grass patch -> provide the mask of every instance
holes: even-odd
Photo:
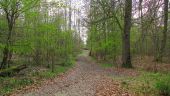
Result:
[[[169,76],[162,78],[158,81],[156,83],[156,87],[159,91],[159,94],[162,96],[170,96],[170,74]]]
[[[23,87],[34,83],[34,81],[30,78],[17,78],[3,77],[4,78],[0,78],[0,83],[1,81],[0,88],[0,94],[3,96],[8,94],[17,89],[19,89],[23,88]]]
[[[157,82],[161,80],[162,78],[166,78],[166,77],[170,76],[170,74],[154,73],[146,72],[142,72],[141,75],[140,75],[136,77],[120,77],[114,78],[114,80],[119,81],[121,84],[122,88],[129,91],[137,96],[161,96],[159,95],[159,91],[156,87]]]
[[[57,66],[54,70],[54,72],[53,72],[50,70],[45,71],[43,72],[33,73],[33,76],[37,77],[41,79],[47,79],[51,78],[49,79],[56,77],[58,74],[66,72],[71,66]]]
[[[109,68],[114,67],[114,65],[109,63],[101,63],[100,66],[104,68]]]

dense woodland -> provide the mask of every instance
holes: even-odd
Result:
[[[71,0],[5,0],[0,0],[0,77],[0,83],[0,96],[2,95],[8,94],[13,91],[13,87],[18,88],[18,85],[23,84],[23,86],[47,77],[48,78],[54,77],[60,73],[67,71],[70,68],[74,66],[77,56],[84,50],[88,50],[90,56],[98,62],[105,62],[117,68],[132,68],[132,70],[143,70],[158,73],[166,78],[159,82],[157,88],[162,96],[170,96],[170,78],[169,74],[170,70],[170,48],[169,7],[169,0],[82,0],[84,3],[84,10],[78,9],[71,4],[75,3]],[[32,76],[37,78],[36,80],[32,80]],[[152,96],[144,94],[143,96]],[[83,36],[87,34],[87,38]],[[139,96],[138,94],[133,96]],[[161,82],[166,81],[168,82]]]
[[[59,62],[64,64],[68,61],[67,60],[71,60],[71,58],[75,56],[76,53],[78,53],[82,42],[80,38],[79,30],[75,30],[78,28],[72,28],[71,15],[73,15],[69,12],[73,10],[73,11],[78,12],[78,10],[74,10],[69,7],[71,5],[68,5],[70,2],[66,2],[68,4],[65,4],[65,2],[52,2],[48,2],[45,0],[40,0],[42,1],[36,0],[2,0],[1,2],[0,0],[1,10],[0,9],[1,15],[0,14],[1,22],[0,20],[1,25],[0,27],[1,33],[1,44],[0,42],[1,48],[1,64],[0,69],[7,69],[17,65],[24,64],[27,66],[31,65],[44,66],[51,68],[52,68],[53,64],[58,62],[54,62],[56,61],[62,61],[64,62]],[[78,24],[76,26],[81,23],[77,21],[79,20],[75,20],[74,24]],[[61,60],[61,59],[65,59],[65,60]]]
[[[168,4],[169,6],[168,0],[133,0],[120,1],[122,0],[91,0],[90,5],[89,17],[88,22],[89,20],[88,26],[89,30],[88,34],[89,38],[88,39],[88,45],[91,51],[91,55],[96,57],[96,58],[104,60],[109,59],[113,61],[113,64],[121,55],[122,57],[122,66],[125,67],[133,67],[132,63],[131,62],[131,58],[137,56],[149,56],[154,57],[151,61],[161,62],[165,62],[169,57],[169,38],[168,40],[169,35],[168,12],[169,9]]]

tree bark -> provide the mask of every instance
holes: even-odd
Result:
[[[69,3],[70,4],[69,7],[69,30],[73,29],[71,28],[72,26],[72,7],[71,9],[72,5],[72,1],[70,0]]]
[[[163,37],[161,42],[161,46],[160,51],[158,54],[156,61],[162,61],[162,58],[164,54],[167,40],[167,36],[168,24],[168,5],[169,1],[168,0],[164,0],[164,24]]]
[[[124,25],[124,30],[122,36],[122,67],[128,68],[132,68],[131,59],[130,43],[130,35],[131,25],[132,11],[132,0],[125,0],[125,10]]]
[[[1,63],[0,69],[6,69],[4,68],[9,67],[9,62],[11,61],[12,55],[12,51],[10,50],[11,42],[12,33],[14,24],[15,24],[15,14],[11,13],[13,14],[11,16],[10,13],[9,14],[6,10],[5,13],[6,11],[6,16],[8,24],[8,32],[9,30],[7,38],[6,45],[3,52],[3,59]]]

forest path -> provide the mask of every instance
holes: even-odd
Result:
[[[111,79],[115,76],[118,76],[113,72],[115,71],[107,70],[107,69],[102,67],[98,64],[96,64],[94,60],[93,61],[91,57],[88,56],[89,51],[85,50],[84,49],[83,54],[79,55],[76,63],[76,67],[70,72],[69,73],[55,79],[54,79],[53,83],[48,84],[44,86],[44,85],[42,86],[38,89],[31,92],[18,94],[17,96],[96,96],[96,94],[97,86],[102,84],[104,82],[108,82],[113,80]],[[111,95],[106,95],[109,96]]]

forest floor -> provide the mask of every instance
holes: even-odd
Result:
[[[155,89],[155,85],[158,80],[165,77],[170,76],[169,74],[157,73],[149,72],[142,70],[136,69],[138,68],[131,69],[117,68],[108,64],[97,63],[94,59],[87,55],[90,53],[86,50],[80,55],[79,55],[76,61],[75,67],[69,70],[65,73],[59,75],[52,79],[48,80],[47,81],[37,86],[30,86],[24,90],[21,90],[10,96],[159,96],[158,93],[159,92]]]
[[[113,78],[122,76],[124,75],[120,75],[119,72],[114,72],[116,71],[111,70],[111,68],[105,68],[96,63],[92,58],[88,56],[88,51],[84,51],[77,59],[75,68],[74,68],[68,72],[55,78],[55,79],[48,81],[48,83],[45,83],[40,86],[36,88],[31,88],[28,90],[23,91],[16,94],[11,95],[14,96],[130,96],[127,92],[120,88],[119,84],[113,81]]]

